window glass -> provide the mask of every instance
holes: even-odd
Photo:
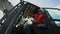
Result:
[[[46,9],[49,13],[53,20],[54,19],[60,19],[60,11],[58,10],[50,9]],[[60,27],[60,21],[54,21],[56,25]]]
[[[46,9],[49,13],[53,19],[60,19],[60,11],[58,10],[50,9]]]
[[[60,21],[55,21],[56,25],[60,27]]]
[[[0,19],[4,16],[3,13],[4,12],[0,10]]]
[[[10,3],[14,6],[16,5],[21,1],[19,0],[8,0],[10,2],[12,2]]]

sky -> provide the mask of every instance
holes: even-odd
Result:
[[[40,7],[54,7],[58,5],[60,5],[60,0],[25,0],[30,2],[34,4],[35,4]]]
[[[60,5],[60,0],[25,0],[23,1],[27,1],[36,5],[40,7],[55,7],[59,5]],[[9,0],[13,5],[14,7],[18,2],[19,4],[20,0],[15,1],[17,0],[11,0],[13,1]]]
[[[60,8],[60,0],[25,0],[23,1],[28,1],[29,2],[40,7],[51,7]],[[20,2],[20,0],[9,0],[7,1],[12,2],[10,3],[14,6]],[[0,11],[0,19],[3,15],[3,14],[1,10]],[[59,11],[55,13],[58,13],[56,14],[60,15],[60,12]],[[53,15],[54,15],[54,14],[53,13]]]

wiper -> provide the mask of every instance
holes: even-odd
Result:
[[[60,19],[52,19],[52,21],[60,21]]]
[[[50,9],[59,10],[60,12],[60,9],[58,8],[49,8],[45,7],[42,9]]]

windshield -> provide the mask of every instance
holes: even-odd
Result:
[[[53,20],[54,19],[60,19],[60,11],[58,10],[50,9],[46,9],[49,13]],[[56,25],[60,27],[60,21],[54,21]]]
[[[53,19],[60,19],[60,11],[58,10],[50,9],[46,9],[49,13]]]

